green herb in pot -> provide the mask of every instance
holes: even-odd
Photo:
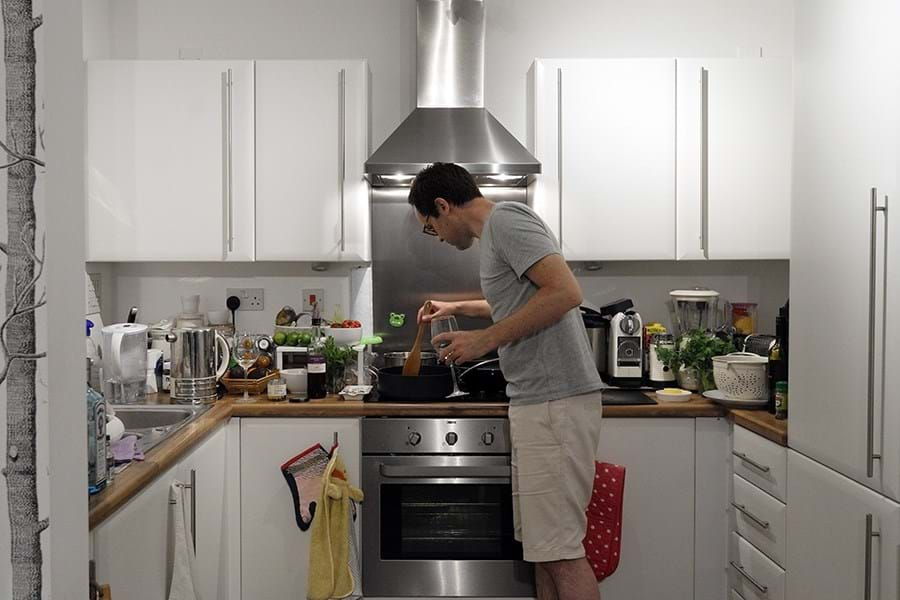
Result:
[[[721,339],[701,330],[692,330],[677,340],[674,348],[661,347],[657,345],[655,349],[660,360],[677,374],[683,370],[694,370],[699,380],[700,391],[716,389],[713,374],[713,368],[712,357],[727,354],[736,350],[731,341]]]

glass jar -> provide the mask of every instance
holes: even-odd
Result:
[[[269,381],[267,385],[267,395],[269,401],[282,401],[287,399],[287,385],[286,380],[282,377],[276,377]]]
[[[757,303],[744,302],[740,303],[731,303],[732,315],[732,324],[738,334],[749,335],[756,333],[757,313],[758,306]]]

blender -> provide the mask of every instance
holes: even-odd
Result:
[[[143,402],[146,397],[145,381],[146,375],[148,329],[146,325],[133,323],[121,323],[102,327],[103,377],[103,393],[109,403],[128,404]]]
[[[713,290],[697,287],[695,288],[670,291],[670,301],[667,303],[676,337],[681,337],[693,330],[710,331],[714,328],[716,324],[719,293]],[[711,316],[713,322],[709,323]]]

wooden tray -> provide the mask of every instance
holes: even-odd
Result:
[[[266,392],[269,381],[280,376],[280,371],[276,370],[264,377],[259,379],[231,379],[227,375],[222,377],[221,381],[229,393],[236,394],[241,394],[245,391],[251,394],[261,394]]]

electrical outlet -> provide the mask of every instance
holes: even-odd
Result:
[[[325,294],[324,289],[306,289],[302,291],[302,312],[312,312],[313,308],[313,302],[318,302],[320,314],[325,310]]]
[[[226,291],[226,297],[234,295],[239,298],[241,302],[239,310],[248,311],[260,311],[264,310],[264,288],[228,288]]]

